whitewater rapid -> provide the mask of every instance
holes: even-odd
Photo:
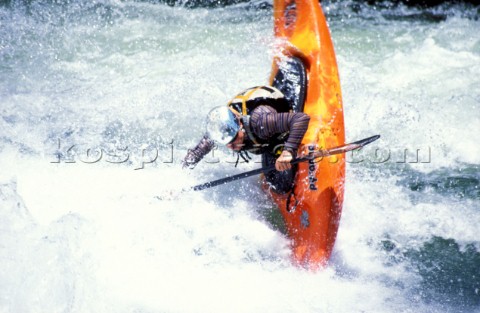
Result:
[[[291,265],[288,239],[283,234],[278,212],[260,189],[256,177],[197,193],[185,193],[165,201],[157,196],[259,166],[258,160],[234,167],[235,156],[218,149],[192,171],[181,169],[180,159],[203,135],[203,117],[211,107],[223,104],[242,89],[268,82],[274,48],[270,5],[255,3],[215,9],[188,9],[144,2],[98,0],[59,3],[50,1],[12,2],[0,6],[0,275],[0,312],[393,312],[480,312],[480,203],[479,146],[476,139],[480,130],[480,23],[473,8],[460,5],[435,8],[428,11],[400,6],[370,6],[348,1],[324,3],[335,44],[342,84],[348,142],[381,133],[381,140],[361,152],[348,155],[345,204],[331,265],[316,274]]]

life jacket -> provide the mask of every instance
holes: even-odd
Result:
[[[290,105],[281,91],[273,87],[267,86],[260,86],[247,89],[236,96],[228,103],[229,107],[240,115],[247,137],[245,141],[242,150],[257,154],[261,154],[268,152],[275,154],[282,153],[278,148],[283,148],[283,144],[288,136],[288,132],[283,133],[276,137],[265,139],[260,138],[253,133],[250,122],[251,113],[260,105],[267,105],[272,107],[279,113],[287,113],[291,111]]]

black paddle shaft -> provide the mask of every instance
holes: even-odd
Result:
[[[347,152],[358,149],[378,139],[381,135],[376,135],[358,141],[341,146],[323,150],[319,150],[307,156],[300,158],[295,159],[290,162],[291,164],[295,164],[306,161],[319,158]],[[262,173],[265,173],[270,171],[275,170],[275,165],[259,168],[254,170],[223,178],[213,181],[194,186],[190,188],[191,190],[198,191],[224,184]]]

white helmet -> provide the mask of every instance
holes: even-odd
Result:
[[[226,106],[219,106],[214,108],[208,113],[206,121],[206,128],[209,138],[221,144],[226,145],[234,140],[237,134],[240,129],[240,125],[239,121],[234,113]]]

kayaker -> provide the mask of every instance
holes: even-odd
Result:
[[[238,95],[225,106],[215,107],[207,114],[206,133],[200,141],[194,148],[189,150],[182,163],[184,167],[192,168],[206,155],[213,149],[216,143],[223,145],[232,150],[238,152],[238,156],[247,161],[248,155],[244,152],[250,152],[256,154],[263,154],[263,166],[275,163],[275,167],[279,172],[286,171],[282,175],[288,177],[281,178],[282,174],[274,171],[273,174],[267,175],[267,180],[276,182],[284,180],[293,181],[293,175],[290,162],[296,155],[300,144],[307,129],[310,118],[307,114],[299,112],[290,112],[290,106],[283,93],[274,87],[266,86],[261,86],[248,89]],[[277,188],[286,192],[292,187],[288,184]]]

